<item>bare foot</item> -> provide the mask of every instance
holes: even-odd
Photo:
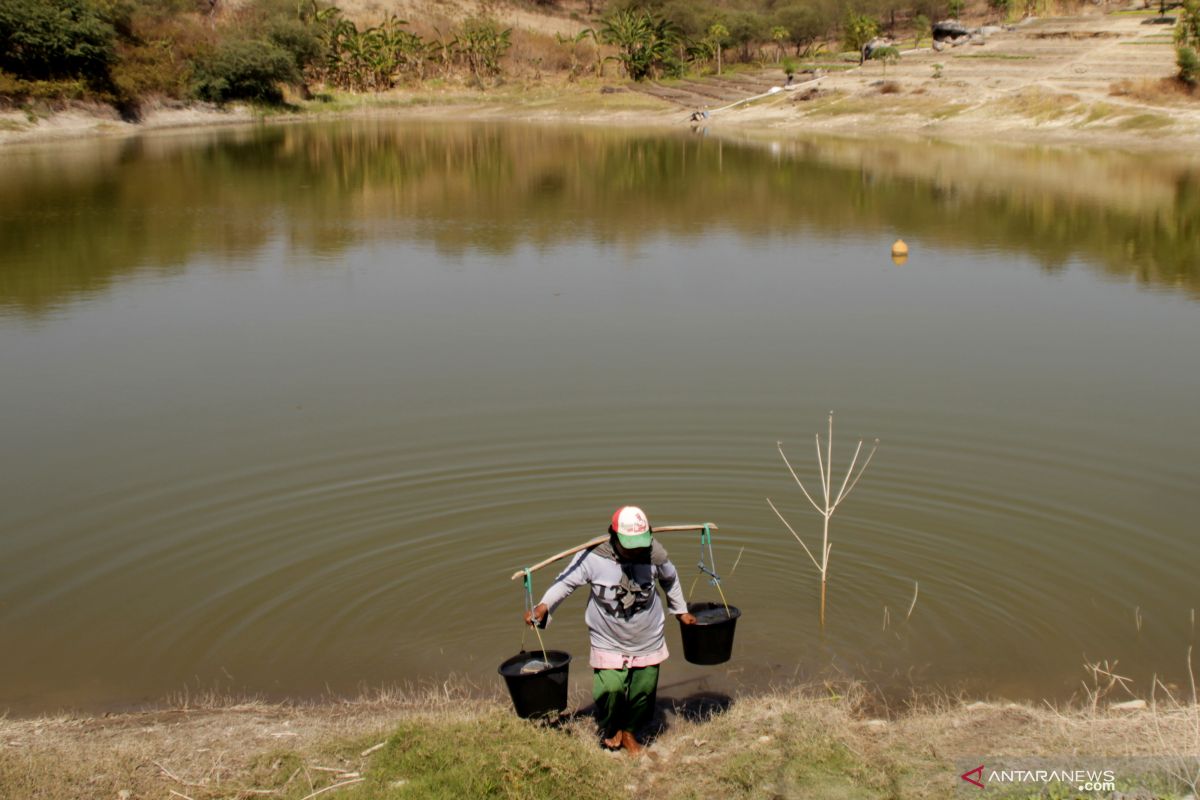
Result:
[[[608,748],[612,750],[618,750],[622,747],[624,740],[623,732],[619,731],[610,738],[606,738],[602,739],[602,743]]]
[[[620,732],[623,745],[629,755],[634,756],[639,755],[642,751],[642,747],[637,741],[633,733],[628,731]]]

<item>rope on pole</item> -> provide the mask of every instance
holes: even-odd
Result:
[[[530,617],[532,625],[536,634],[543,657],[543,662],[549,666],[549,662],[545,647],[540,632],[538,622],[533,616],[535,606],[533,601],[532,582],[531,571],[529,567],[523,569],[524,576],[523,581],[525,608]],[[523,629],[521,650],[524,651],[525,637],[526,635]]]
[[[720,595],[728,618],[732,618],[729,606],[722,589],[719,575],[715,572],[715,558],[712,548],[712,541],[710,525],[705,524],[702,529],[700,540],[700,558],[698,564],[700,572],[709,576],[709,582],[716,587]],[[707,548],[708,561],[706,565],[705,556]],[[695,587],[695,579],[691,587]],[[711,564],[711,570],[707,565]]]

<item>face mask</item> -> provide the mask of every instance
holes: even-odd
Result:
[[[617,536],[614,533],[610,538],[613,550],[621,561],[625,563],[638,564],[647,564],[651,563],[651,547],[635,548],[629,549],[622,546]]]

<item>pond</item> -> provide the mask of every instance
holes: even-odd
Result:
[[[404,123],[380,119],[270,126],[8,149],[0,153],[0,601],[0,711],[127,707],[186,690],[310,697],[387,684],[461,680],[497,690],[496,666],[522,647],[522,591],[512,571],[602,532],[617,505],[640,504],[656,525],[716,521],[715,554],[727,598],[743,610],[733,660],[717,668],[686,665],[673,621],[663,691],[744,689],[834,674],[862,678],[891,691],[937,687],[1016,698],[1066,697],[1080,688],[1084,662],[1108,659],[1144,691],[1153,675],[1186,683],[1200,564],[1200,162],[1156,156],[897,142],[728,139],[694,133],[496,124]],[[832,521],[827,627],[817,627],[818,575],[766,502],[769,496],[813,549],[822,523],[785,469],[778,440],[810,490],[819,490],[813,436],[835,410],[835,478],[860,437],[881,442],[868,471]],[[568,600],[544,634],[546,646],[574,653],[578,686],[588,680],[582,594]],[[697,570],[697,534],[661,534],[695,600],[718,599]],[[903,265],[888,256],[896,237],[912,249]],[[533,574],[538,595],[554,576],[550,568]]]

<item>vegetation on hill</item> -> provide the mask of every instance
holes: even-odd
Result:
[[[856,32],[844,38],[857,42],[863,31],[896,30],[896,26],[946,15],[953,0],[857,0],[852,8],[847,0],[615,0],[582,3],[568,8],[553,0],[537,3],[542,13],[568,19],[577,32],[572,37],[514,28],[500,22],[507,14],[493,3],[482,3],[471,17],[403,19],[392,14],[373,19],[352,15],[324,0],[137,0],[0,0],[0,99],[9,102],[89,100],[111,103],[133,118],[145,100],[280,103],[291,94],[304,97],[329,88],[368,93],[430,80],[455,81],[485,87],[505,79],[556,72],[572,81],[588,70],[601,77],[613,63],[617,74],[636,80],[680,75],[730,62],[780,61],[789,50],[804,56],[826,42],[837,42],[849,26]]]
[[[291,97],[308,98],[332,91],[381,92],[397,86],[436,82],[488,88],[505,81],[539,79],[547,72],[572,81],[586,74],[642,80],[721,70],[730,63],[784,63],[785,58],[811,57],[825,48],[859,50],[876,36],[926,38],[932,21],[961,13],[965,0],[541,0],[533,3],[538,18],[557,25],[515,27],[501,21],[530,13],[528,8],[502,6],[493,0],[428,10],[402,18],[387,9],[365,12],[351,0],[309,0],[0,0],[0,106],[85,100],[110,103],[132,119],[146,101],[169,103],[246,101],[278,105]],[[1200,0],[1187,0],[1177,30],[1179,79],[1194,86],[1200,67],[1196,54]],[[1037,11],[1046,0],[988,0],[978,8],[998,19]]]

